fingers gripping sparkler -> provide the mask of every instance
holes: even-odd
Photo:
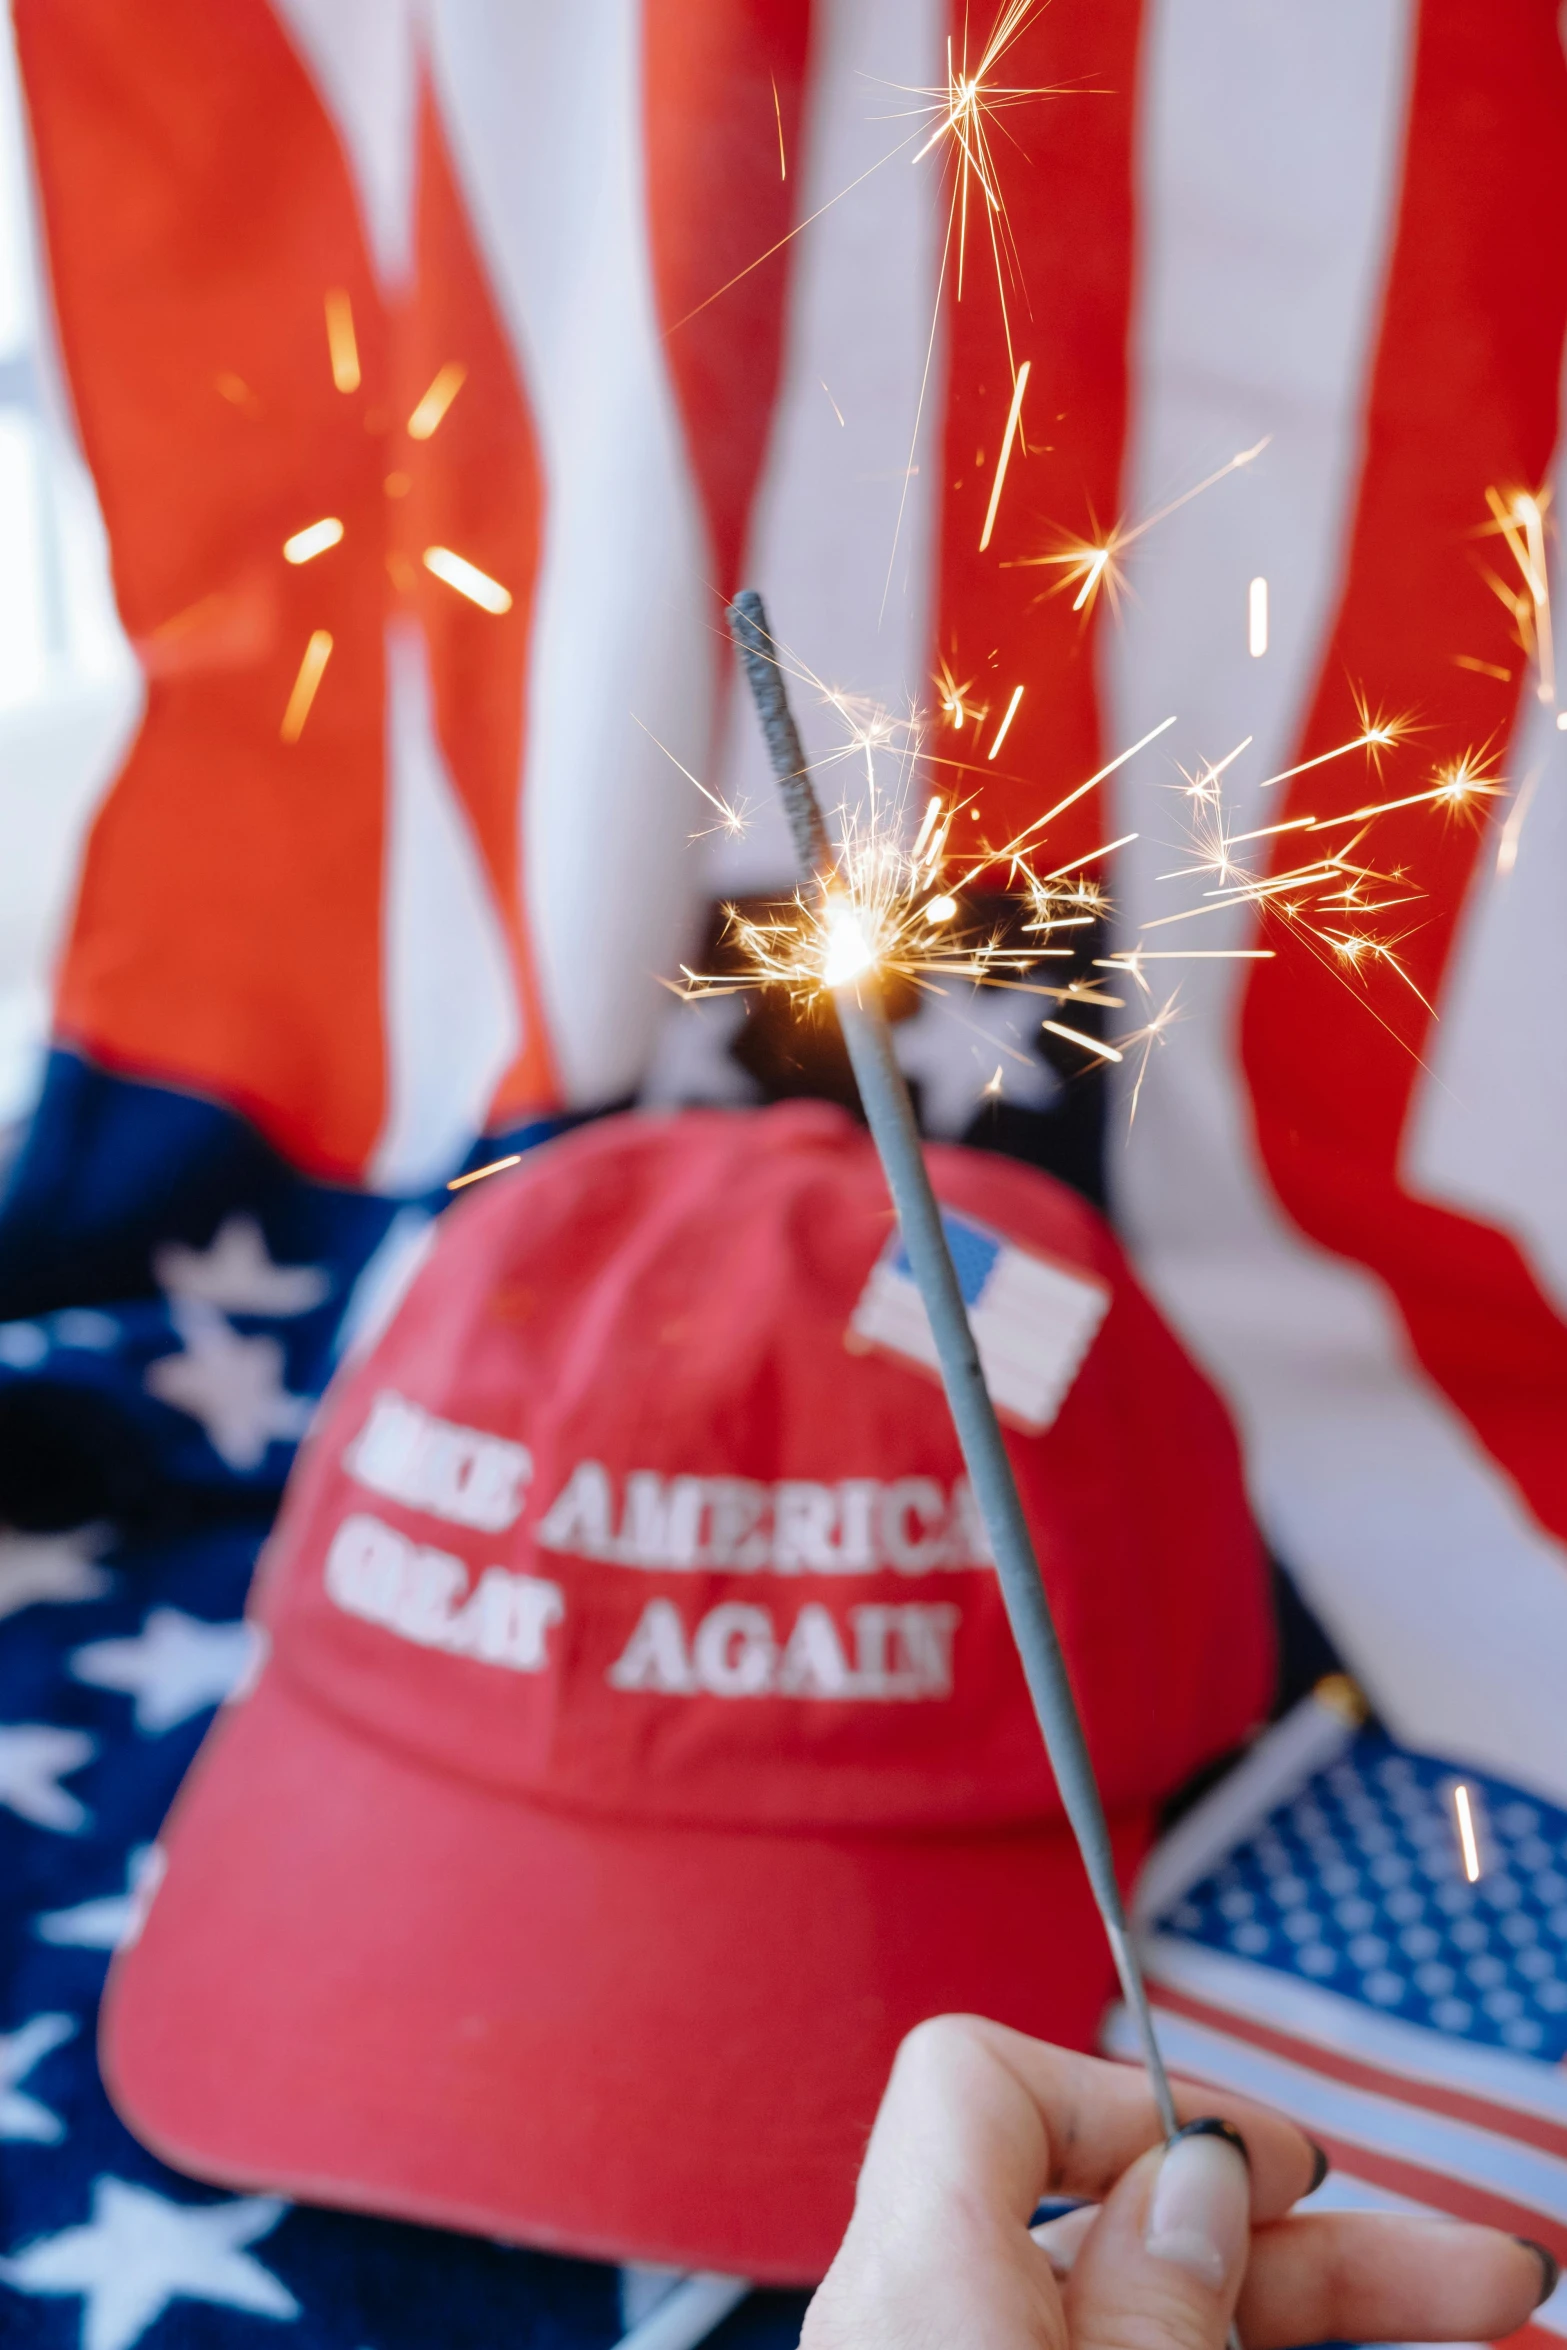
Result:
[[[873,951],[849,952],[825,973],[871,1133],[891,1191],[908,1257],[932,1326],[944,1388],[995,1561],[1002,1595],[1042,1735],[1107,1935],[1125,1998],[1136,2024],[1162,2125],[1168,2136],[1178,2125],[1145,1988],[1129,1936],[1103,1805],[1040,1572],[994,1409],[984,1379],[908,1096],[879,999]],[[835,919],[829,896],[835,860],[790,707],[778,654],[759,594],[745,589],[730,606],[728,620],[756,706],[791,830],[804,889],[814,896],[828,925]],[[853,921],[852,908],[842,907],[837,919]]]

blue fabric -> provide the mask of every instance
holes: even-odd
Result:
[[[217,2193],[175,2173],[141,2148],[113,2116],[96,2070],[95,2015],[109,1956],[131,1917],[130,1889],[219,1699],[245,1661],[240,1614],[255,1557],[311,1410],[347,1342],[449,1194],[393,1199],[302,1178],[234,1113],[170,1089],[114,1077],[60,1050],[0,1203],[0,1522],[33,1530],[0,1535],[0,2340],[13,2350],[431,2350],[492,2350],[498,2344],[601,2350],[625,2330],[621,2272],[436,2231]],[[798,2337],[803,2296],[753,2294],[712,2338],[736,2350],[782,2350]],[[135,2297],[118,2244],[166,2245],[162,2290]],[[476,1168],[559,1132],[558,1120],[478,1139],[466,1164]]]
[[[0,1540],[0,2337],[10,2350],[81,2350],[91,2294],[40,2290],[39,2276],[62,2259],[92,2265],[112,2247],[106,2230],[58,2247],[105,2209],[100,2181],[115,2181],[181,2207],[245,2212],[246,2203],[187,2181],[140,2148],[111,2113],[93,2054],[97,2004],[134,1859],[150,1842],[211,1718],[212,1696],[160,1729],[155,1723],[181,1702],[180,1674],[152,1671],[157,1625],[179,1617],[197,1654],[237,1618],[265,1524],[255,1521],[145,1539],[88,1560],[92,1542]],[[615,2269],[394,2223],[306,2208],[260,2209],[242,2253],[293,2307],[291,2316],[183,2295],[110,2346],[117,2350],[454,2350],[603,2349],[622,2334],[621,2278]],[[31,1726],[75,1738],[34,1783],[66,1799],[64,1824],[50,1826],[18,1813],[14,1747],[7,1767],[6,1735]],[[804,2296],[753,2294],[713,2337],[722,2350],[784,2350],[797,2339]],[[52,1555],[60,1581],[79,1560],[88,1596],[11,1605],[30,1582],[47,1580]],[[43,2049],[14,2080],[5,2054]]]
[[[0,1522],[60,1527],[99,1517],[132,1522],[165,1512],[174,1498],[187,1510],[255,1509],[276,1502],[306,1424],[348,1338],[450,1192],[396,1198],[308,1179],[291,1168],[242,1117],[209,1101],[102,1072],[71,1052],[54,1051],[34,1119],[0,1196]],[[477,1140],[466,1164],[477,1167],[551,1137],[564,1122],[552,1119]]]

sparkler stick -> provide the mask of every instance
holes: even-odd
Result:
[[[870,952],[831,992],[873,1141],[887,1177],[907,1254],[934,1333],[943,1385],[995,1562],[1002,1595],[1040,1729],[1104,1926],[1127,2005],[1136,2025],[1160,2120],[1167,2137],[1179,2126],[1141,1972],[1131,1945],[1103,1805],[1015,1480],[982,1371],[906,1088],[879,999]],[[759,594],[744,589],[728,609],[729,626],[743,663],[788,819],[804,886],[817,894],[831,926],[833,854],[789,703],[778,655]]]

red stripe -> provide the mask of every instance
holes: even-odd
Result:
[[[810,0],[644,0],[643,23],[647,212],[655,294],[691,463],[713,547],[715,591],[726,597],[737,584],[746,528],[769,436],[781,362],[785,301],[795,246],[771,251],[788,232],[802,184],[800,125],[811,17]]]
[[[391,486],[407,493],[387,500],[393,581],[418,609],[429,645],[436,726],[453,782],[468,811],[505,928],[523,1033],[519,1052],[497,1088],[492,1117],[501,1126],[559,1099],[549,1041],[523,919],[520,813],[530,643],[546,493],[534,426],[451,165],[438,112],[427,84],[420,95],[415,294],[399,322],[397,411],[387,451]],[[495,616],[458,596],[422,568],[422,550],[432,544],[451,547],[508,588],[513,600],[509,612]],[[407,435],[406,420],[441,368],[454,360],[467,369],[461,388],[433,434],[417,441]]]
[[[1157,1989],[1157,2004],[1229,2037],[1289,2059],[1306,2070],[1406,2105],[1464,2121],[1567,2160],[1567,2127],[1534,2113],[1469,2093],[1423,2082],[1346,2056],[1316,2040],[1307,2041],[1259,2023],[1228,2008],[1217,2008],[1160,1983]]]
[[[1065,92],[1007,108],[994,135],[997,175],[1018,260],[1005,285],[1016,359],[1032,363],[1022,420],[1028,449],[1014,448],[988,552],[978,550],[1012,392],[1003,317],[981,199],[972,204],[962,299],[957,299],[955,247],[949,258],[946,289],[947,389],[942,455],[937,656],[991,713],[981,736],[943,726],[932,747],[969,765],[953,777],[966,792],[983,787],[984,832],[993,843],[1011,835],[1104,763],[1093,646],[1100,621],[1073,614],[1070,593],[1047,592],[1055,572],[1007,566],[1057,547],[1062,529],[1080,534],[1114,522],[1126,431],[1133,248],[1133,136],[1141,10],[1138,0],[1100,0],[1093,8],[1057,6],[1039,11],[996,69],[999,83]],[[1050,843],[1062,862],[1104,839],[1104,811],[1093,794],[1051,829]],[[974,57],[990,16],[952,0],[953,55]],[[984,754],[1016,685],[1025,693],[995,765]]]
[[[1389,792],[1420,788],[1429,768],[1506,734],[1519,694],[1453,663],[1460,654],[1520,669],[1506,618],[1480,573],[1496,542],[1476,540],[1488,487],[1539,486],[1556,436],[1567,277],[1567,79],[1553,5],[1530,0],[1497,12],[1454,0],[1427,0],[1420,13],[1404,190],[1368,413],[1367,450],[1345,592],[1298,757],[1309,757],[1356,732],[1351,686],[1418,717],[1423,730],[1388,769]],[[1372,1270],[1396,1297],[1417,1355],[1554,1532],[1567,1535],[1567,1449],[1560,1437],[1567,1392],[1567,1333],[1506,1235],[1409,1195],[1399,1185],[1399,1157],[1430,1022],[1416,998],[1384,973],[1371,986],[1380,1026],[1309,953],[1292,949],[1251,970],[1242,1041],[1262,1155],[1282,1205],[1311,1238]],[[1491,849],[1484,836],[1416,809],[1378,825],[1372,841],[1379,866],[1404,864],[1424,891],[1402,954],[1426,997],[1439,995],[1468,886]],[[1359,758],[1299,779],[1273,816],[1346,812],[1374,794]]]
[[[386,389],[385,335],[343,156],[309,81],[263,0],[20,0],[16,15],[61,340],[83,441],[108,524],[119,609],[151,672],[140,738],[93,827],[59,984],[58,1027],[105,1063],[203,1090],[249,1111],[284,1150],[311,1170],[353,1176],[382,1125],[384,1090],[379,954],[383,852],[382,456],[372,424]],[[330,380],[323,306],[328,286],[349,290],[358,332],[365,388],[349,399]],[[283,747],[278,727],[310,633],[330,629],[335,649],[302,741]],[[345,544],[299,570],[281,562],[284,536],[329,513],[347,523]]]

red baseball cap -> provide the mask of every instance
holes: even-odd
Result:
[[[849,2215],[858,2160],[898,2038],[924,2015],[961,2008],[1087,2047],[1113,1982],[1105,1944],[1038,1735],[871,1142],[841,1112],[818,1105],[609,1119],[544,1148],[455,1207],[385,1335],[337,1380],[291,1486],[252,1601],[269,1656],[250,1692],[224,1709],[170,1817],[160,1889],[110,1979],[103,2070],[118,2111],[153,2149],[195,2175],[581,2253],[808,2282],[824,2271]],[[1072,1193],[1016,1163],[954,1147],[929,1154],[1127,1876],[1148,1845],[1156,1801],[1256,1722],[1268,1695],[1272,1643],[1260,1560],[1224,1410],[1131,1278],[1106,1226]]]

